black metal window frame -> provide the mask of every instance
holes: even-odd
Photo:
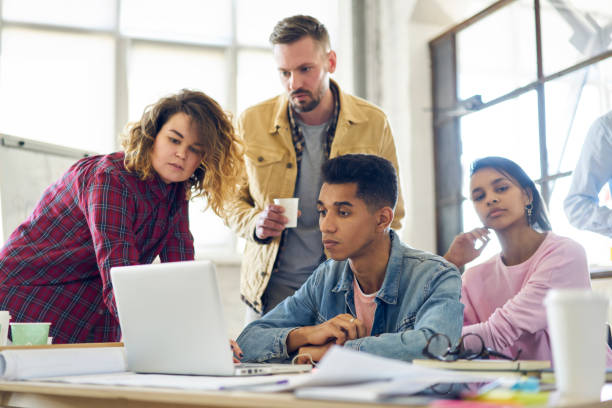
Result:
[[[612,50],[605,51],[549,75],[544,74],[542,59],[541,0],[533,0],[537,76],[536,80],[489,101],[472,105],[463,113],[446,114],[450,111],[457,112],[467,101],[460,101],[458,97],[457,53],[457,34],[463,30],[519,0],[500,0],[473,16],[451,28],[429,42],[432,74],[432,89],[434,150],[437,252],[445,253],[455,236],[463,230],[463,220],[461,206],[465,198],[462,193],[462,184],[463,180],[461,158],[462,149],[460,127],[460,118],[465,115],[488,108],[535,90],[537,95],[538,123],[538,143],[539,147],[541,176],[536,182],[546,203],[550,202],[551,192],[551,183],[560,178],[568,177],[573,173],[569,171],[550,174],[549,170],[547,145],[545,83],[567,75],[612,57]]]

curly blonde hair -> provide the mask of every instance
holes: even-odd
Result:
[[[151,154],[155,139],[164,124],[175,114],[183,113],[190,117],[193,123],[200,131],[198,136],[204,153],[200,164],[192,176],[185,181],[188,198],[205,197],[208,206],[220,217],[226,217],[224,203],[232,199],[237,192],[243,168],[243,147],[236,134],[230,118],[216,101],[202,92],[184,89],[176,94],[165,97],[145,109],[140,121],[128,124],[121,143],[125,153],[124,165],[130,171],[137,173],[142,180],[150,179],[155,173],[151,159]]]

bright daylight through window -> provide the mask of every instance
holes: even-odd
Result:
[[[449,95],[453,95],[453,82],[455,98],[438,98],[439,114],[437,121],[438,132],[445,126],[459,136],[457,148],[462,172],[461,191],[443,191],[441,196],[461,195],[461,200],[438,200],[439,209],[446,206],[447,210],[437,221],[448,223],[448,207],[460,206],[456,229],[466,231],[481,225],[469,200],[467,181],[470,164],[477,158],[490,155],[502,155],[518,162],[536,183],[548,204],[553,230],[558,234],[572,237],[584,245],[591,265],[612,264],[611,254],[612,240],[600,235],[571,227],[563,210],[563,200],[567,195],[573,171],[589,128],[595,119],[612,109],[612,8],[609,0],[515,0],[497,2],[470,22],[433,41],[434,71],[441,71],[443,66],[436,67],[436,58],[448,55],[442,45],[452,43],[456,49],[456,78],[447,75]],[[497,242],[489,245],[476,263],[501,250]],[[453,170],[444,167],[449,157],[439,157],[437,170],[442,176]],[[600,200],[612,208],[608,185],[600,193]],[[440,246],[448,245],[454,234],[449,231]],[[437,248],[442,254],[446,248]],[[446,108],[455,105],[456,109]]]
[[[128,121],[138,119],[145,107],[164,95],[186,88],[202,90],[214,98],[234,117],[250,105],[282,92],[274,64],[268,37],[275,23],[282,18],[299,13],[313,14],[325,23],[334,41],[350,49],[350,37],[339,31],[341,8],[348,7],[347,0],[317,0],[306,3],[293,0],[87,0],[2,0],[0,19],[0,133],[37,141],[105,154],[119,149],[118,135]],[[202,212],[205,203],[198,199],[190,205],[190,226],[195,238],[196,256],[224,260],[239,260],[239,241],[212,211]],[[340,80],[351,73],[347,57],[336,75]]]

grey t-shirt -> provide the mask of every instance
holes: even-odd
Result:
[[[304,283],[324,258],[324,250],[321,240],[321,234],[319,229],[317,208],[316,204],[322,184],[321,166],[325,160],[324,143],[328,123],[312,126],[297,121],[303,132],[305,142],[300,165],[299,177],[294,196],[299,198],[299,208],[301,215],[298,219],[298,227],[288,229],[286,235],[283,249],[279,256],[278,263],[278,270],[270,277],[275,283],[285,285],[297,289]]]

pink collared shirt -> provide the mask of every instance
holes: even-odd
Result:
[[[375,313],[377,305],[375,299],[378,292],[375,292],[371,294],[364,294],[357,281],[356,277],[354,277],[353,282],[354,302],[356,311],[357,319],[361,321],[365,326],[367,330],[367,335],[368,337],[371,333]]]

